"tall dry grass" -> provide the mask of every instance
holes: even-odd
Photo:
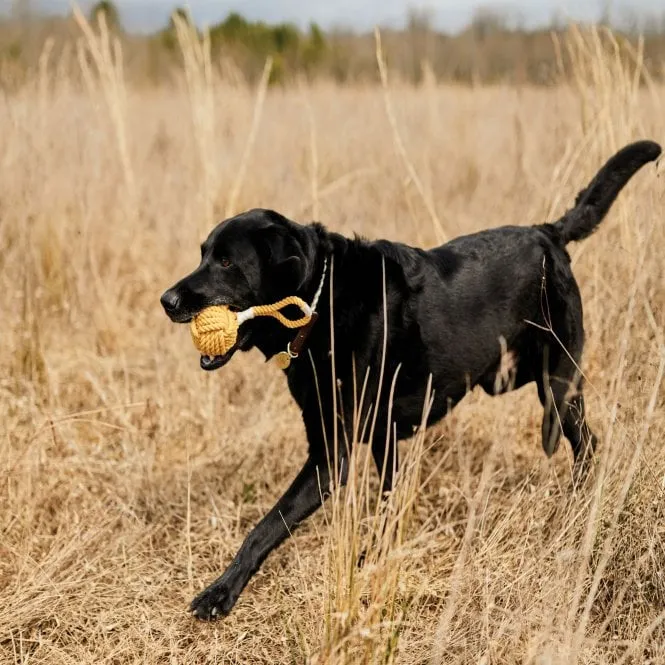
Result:
[[[397,487],[385,503],[377,501],[377,476],[363,447],[350,460],[350,482],[270,557],[246,589],[230,617],[215,624],[198,624],[185,613],[188,600],[227,565],[247,531],[283,491],[306,454],[304,431],[280,373],[251,351],[212,376],[201,372],[186,329],[169,324],[159,307],[160,292],[197,263],[199,242],[213,221],[231,210],[267,205],[304,222],[314,215],[334,230],[431,246],[440,238],[507,223],[536,223],[560,214],[612,151],[636,137],[664,140],[663,89],[642,80],[642,55],[617,48],[611,34],[571,32],[563,45],[575,63],[575,85],[543,90],[501,87],[470,89],[437,85],[430,74],[420,89],[327,86],[281,90],[249,89],[214,77],[205,46],[180,29],[187,75],[170,89],[133,89],[122,82],[122,52],[107,36],[81,23],[86,39],[78,52],[86,83],[81,89],[45,54],[34,82],[0,101],[0,289],[3,317],[0,390],[2,502],[0,552],[0,661],[11,663],[301,663],[665,663],[664,397],[665,337],[663,186],[654,167],[645,168],[626,188],[596,235],[570,250],[584,300],[588,343],[584,359],[590,420],[601,441],[599,462],[588,486],[572,491],[567,443],[548,461],[540,449],[541,410],[533,386],[496,399],[474,392],[441,424],[400,445],[404,462]]]

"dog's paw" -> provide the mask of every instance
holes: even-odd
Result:
[[[195,618],[206,621],[213,621],[229,614],[237,600],[237,594],[233,594],[226,584],[215,584],[208,587],[194,598],[190,605],[190,611]]]

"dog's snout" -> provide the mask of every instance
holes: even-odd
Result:
[[[180,303],[180,297],[178,293],[172,289],[169,289],[162,295],[160,301],[163,307],[167,313],[172,313],[176,311]]]

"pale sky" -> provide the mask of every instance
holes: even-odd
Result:
[[[506,9],[510,16],[519,16],[523,24],[528,27],[549,22],[554,12],[558,10],[562,16],[576,20],[590,21],[597,20],[608,0],[344,0],[192,0],[179,2],[175,0],[115,0],[125,27],[130,30],[144,31],[157,29],[165,25],[171,10],[177,5],[188,6],[198,25],[212,24],[222,19],[231,11],[237,11],[249,19],[260,19],[268,22],[289,21],[304,27],[314,20],[325,28],[336,26],[350,27],[360,30],[370,30],[376,25],[397,27],[403,24],[409,7],[429,9],[436,27],[447,32],[456,32],[467,24],[474,9],[480,6]],[[662,17],[665,13],[665,2],[661,0],[609,0],[611,16],[620,21],[629,10],[643,17],[648,15]],[[50,13],[65,13],[70,6],[70,0],[0,0],[0,8],[8,11],[13,2],[29,3],[33,7],[39,7]],[[77,0],[80,7],[85,8],[93,4],[92,0]]]

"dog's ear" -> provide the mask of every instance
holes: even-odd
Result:
[[[270,267],[272,275],[282,283],[297,291],[301,289],[307,281],[308,271],[308,262],[297,232],[291,224],[271,223],[261,231],[259,243],[264,260]]]

